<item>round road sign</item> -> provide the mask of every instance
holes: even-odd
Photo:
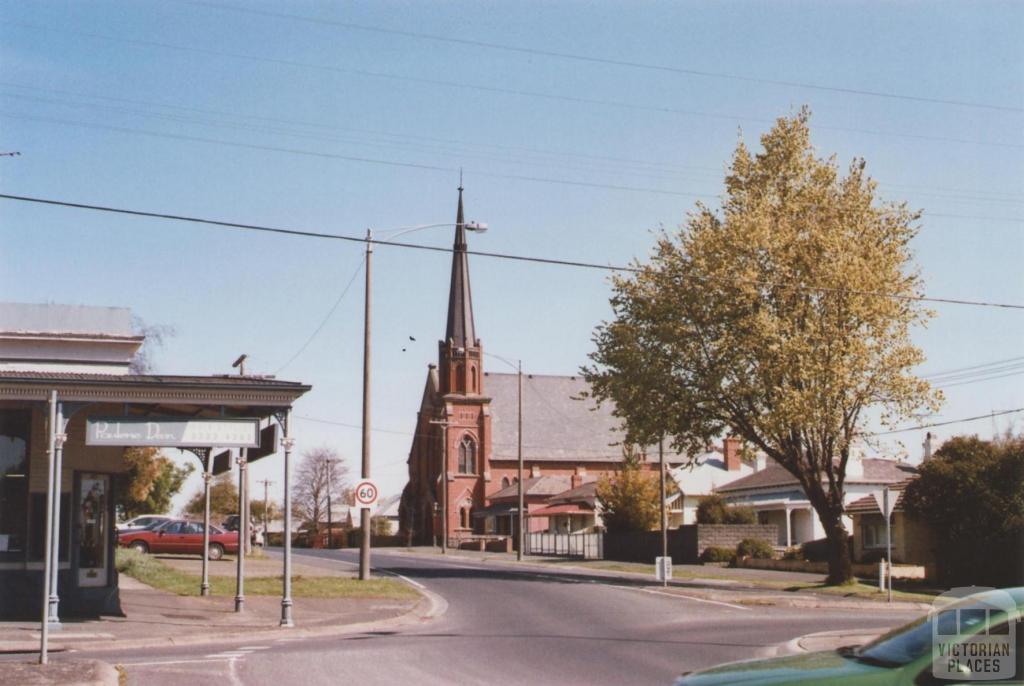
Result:
[[[372,479],[361,479],[356,485],[354,490],[355,496],[356,506],[360,508],[372,508],[377,502],[379,494],[379,490],[377,485]]]

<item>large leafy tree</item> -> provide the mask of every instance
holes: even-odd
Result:
[[[908,485],[904,497],[906,512],[927,522],[933,536],[939,577],[945,586],[971,585],[1014,586],[1024,584],[1024,439],[1008,437],[995,441],[984,441],[975,437],[956,437],[944,444],[933,457],[921,466],[919,477]]]
[[[644,470],[639,457],[633,449],[625,448],[623,466],[614,475],[602,477],[597,483],[596,496],[601,506],[603,523],[608,532],[639,532],[654,529],[658,524],[660,515],[659,482],[649,471]]]
[[[872,410],[889,423],[941,399],[910,372],[924,357],[909,339],[910,328],[931,314],[919,307],[920,280],[911,263],[910,245],[919,215],[902,204],[880,202],[862,160],[854,160],[842,176],[834,159],[818,159],[811,146],[807,110],[781,120],[761,138],[763,150],[755,155],[740,142],[733,156],[719,212],[699,203],[680,232],[660,235],[650,263],[636,265],[637,272],[613,279],[613,319],[596,327],[594,365],[583,370],[596,398],[614,400],[630,441],[645,442],[656,436],[671,436],[675,448],[693,454],[726,431],[764,452],[797,478],[824,526],[829,542],[829,582],[841,584],[852,577],[843,512],[845,470],[851,450]]]
[[[162,454],[158,448],[127,448],[124,454],[124,461],[128,465],[125,486],[121,491],[120,506],[123,516],[127,519],[143,514],[161,514],[170,511],[172,498],[180,491],[187,477],[192,471],[192,466],[179,467],[171,460]]]

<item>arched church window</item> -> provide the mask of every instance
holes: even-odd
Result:
[[[456,369],[456,385],[455,392],[460,393],[465,392],[465,386],[466,378],[465,367],[461,364],[459,364]]]
[[[465,506],[460,510],[461,518],[461,527],[467,529],[471,528],[471,507]]]
[[[476,450],[475,443],[470,436],[465,436],[459,445],[458,472],[464,474],[471,474],[475,473],[476,459]]]
[[[512,484],[511,483],[510,479],[507,477],[503,477],[501,481],[501,486],[503,489],[508,487]]]
[[[478,392],[477,379],[477,370],[474,365],[470,370],[471,374],[470,373],[471,384],[468,392],[474,393]]]

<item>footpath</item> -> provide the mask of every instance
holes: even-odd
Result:
[[[243,612],[234,612],[234,595],[184,596],[151,587],[123,574],[119,578],[121,605],[125,616],[63,620],[61,628],[49,632],[50,665],[37,665],[40,640],[40,622],[0,622],[0,686],[72,685],[77,684],[117,686],[120,676],[113,666],[97,660],[74,659],[75,652],[96,652],[194,645],[210,645],[229,641],[341,635],[381,629],[431,619],[438,610],[436,600],[423,595],[408,599],[294,597],[293,613],[295,628],[280,628],[281,596],[246,595]],[[352,576],[351,570],[308,566],[298,561],[293,566],[294,577]],[[247,578],[280,573],[280,563],[275,560],[246,560]],[[193,573],[199,568],[200,559],[169,558],[164,561],[178,570]],[[225,577],[234,570],[234,561],[211,563],[211,573]]]

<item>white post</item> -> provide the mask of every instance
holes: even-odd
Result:
[[[878,576],[878,584],[879,592],[884,592],[886,588],[885,573],[886,575],[886,564],[884,559],[879,559]]]
[[[290,433],[291,428],[290,413],[290,408],[285,415],[283,430],[284,435],[281,442],[284,449],[284,474],[283,478],[284,490],[284,526],[283,543],[284,547],[283,570],[283,583],[282,606],[280,627],[293,627],[291,587],[291,541],[292,509],[290,483],[290,456],[295,442]]]
[[[49,605],[49,616],[48,621],[52,629],[57,630],[61,628],[59,617],[59,597],[58,588],[61,509],[62,477],[63,472],[62,465],[63,446],[66,442],[65,423],[63,412],[63,404],[58,401],[56,412],[56,425],[54,436],[54,467],[52,477],[54,493],[52,518],[54,530],[52,541],[51,565],[49,579],[50,590]]]
[[[886,486],[883,490],[883,495],[885,507],[886,523],[886,540],[887,554],[886,558],[888,577],[888,585],[887,583],[888,595],[887,602],[892,603],[892,548],[891,525],[891,515],[892,509],[890,503],[890,489]]]
[[[203,473],[204,485],[204,507],[203,530],[203,548],[201,568],[202,572],[201,585],[201,596],[208,596],[210,592],[208,569],[209,543],[210,511],[210,493],[214,453],[215,448],[211,447],[207,450],[205,469]]]
[[[784,514],[786,522],[786,547],[788,548],[792,546],[791,516],[791,512],[788,508],[784,508]]]
[[[42,577],[42,610],[39,664],[48,664],[49,613],[50,593],[49,582],[51,571],[53,544],[53,481],[52,477],[54,469],[55,451],[57,391],[52,389],[49,398],[48,445],[47,450],[49,477],[47,492],[44,555],[44,573]]]
[[[236,573],[236,595],[234,601],[235,612],[241,612],[244,608],[245,603],[244,584],[246,543],[248,539],[248,527],[246,502],[248,498],[247,487],[248,483],[247,464],[247,448],[240,448],[238,457],[239,475],[239,526],[238,530],[239,538],[239,548],[237,556]]]

